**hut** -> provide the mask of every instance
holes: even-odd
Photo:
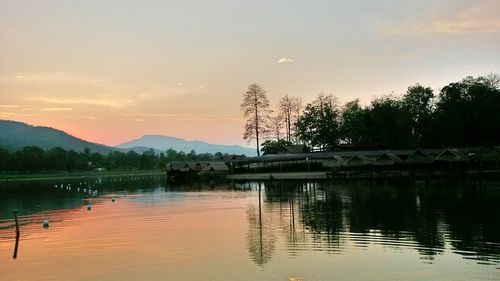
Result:
[[[188,163],[180,161],[174,161],[176,162],[171,162],[167,164],[166,169],[167,172],[170,173],[175,173],[179,172],[186,173],[190,171],[191,171],[191,169]]]
[[[176,162],[171,162],[166,165],[166,173],[167,179],[184,179],[188,177],[188,175],[192,173],[192,169],[190,167],[188,163],[180,161],[174,161]]]
[[[461,162],[465,159],[464,158],[460,152],[456,149],[447,148],[438,155],[433,161],[450,162]]]
[[[336,155],[331,159],[330,159],[323,161],[322,166],[326,168],[338,168],[342,166],[344,162],[344,160],[341,156],[337,155]]]
[[[355,167],[362,167],[372,163],[373,159],[363,155],[355,155],[351,157],[344,162],[343,163],[343,167],[350,167],[348,168]]]
[[[198,172],[198,173],[202,171],[208,164],[208,162],[188,162],[188,164],[190,168],[193,172]]]
[[[403,163],[403,160],[394,154],[389,152],[384,152],[374,160],[370,163],[373,165],[378,166],[390,166]]]
[[[225,162],[219,161],[217,162],[209,162],[206,167],[203,168],[200,172],[201,175],[218,176],[227,174],[230,171],[228,167]]]
[[[424,152],[422,150],[418,149],[407,158],[405,162],[408,164],[413,165],[427,165],[431,163],[433,159],[428,155]]]

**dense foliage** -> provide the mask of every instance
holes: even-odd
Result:
[[[432,89],[418,84],[409,87],[406,93],[400,97],[389,95],[373,99],[369,106],[362,106],[357,99],[347,103],[341,109],[337,104],[334,97],[321,95],[314,101],[306,106],[296,124],[298,128],[296,134],[299,141],[312,147],[324,149],[333,149],[341,145],[348,145],[354,148],[400,148],[423,147],[476,146],[488,144],[500,144],[500,79],[498,75],[492,74],[484,77],[468,77],[459,82],[452,83],[442,88],[438,96],[435,96]]]
[[[35,146],[27,146],[15,152],[10,152],[7,150],[0,148],[0,171],[11,171],[34,172],[43,171],[79,171],[92,170],[102,168],[109,170],[113,170],[118,169],[122,170],[137,169],[146,170],[161,169],[165,168],[166,163],[173,161],[187,161],[192,160],[203,161],[207,161],[224,158],[230,156],[218,152],[213,155],[209,153],[197,154],[194,150],[186,154],[182,151],[178,152],[172,149],[166,151],[158,154],[152,149],[146,151],[140,154],[133,151],[125,152],[114,151],[108,154],[102,154],[94,152],[87,148],[84,152],[80,153],[71,150],[67,151],[59,147],[53,148],[49,150],[44,150]]]

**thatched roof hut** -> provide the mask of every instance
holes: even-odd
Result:
[[[485,162],[491,162],[500,161],[500,149],[490,145],[488,145],[480,148],[478,152],[478,157],[480,161]]]
[[[206,167],[203,168],[200,173],[203,174],[221,174],[228,173],[229,171],[229,169],[225,162],[219,161],[217,162],[209,162]]]
[[[205,167],[208,165],[208,162],[188,162],[188,164],[192,171],[199,172]]]
[[[188,163],[181,161],[176,161],[168,163],[166,168],[167,172],[187,172],[191,171],[191,169]]]
[[[368,164],[372,163],[373,159],[363,155],[355,155],[350,158],[346,160],[343,164],[344,167],[359,167],[368,165]]]
[[[405,162],[408,164],[415,165],[420,165],[429,164],[431,163],[433,159],[428,155],[424,152],[420,150],[416,150],[414,153],[409,156]]]
[[[434,160],[434,161],[451,162],[460,162],[464,160],[464,158],[458,149],[447,148],[438,155]]]
[[[337,168],[342,166],[345,160],[340,156],[338,155],[334,155],[332,159],[325,160],[322,164],[323,167],[328,168]]]
[[[403,160],[401,159],[397,156],[389,152],[385,152],[379,156],[371,163],[372,165],[381,166],[387,166],[399,164],[403,163]]]

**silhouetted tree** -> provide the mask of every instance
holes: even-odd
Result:
[[[432,101],[434,97],[434,94],[432,89],[428,87],[425,87],[417,83],[416,85],[408,87],[407,93],[403,96],[402,104],[404,108],[408,112],[410,120],[411,133],[416,146],[421,146],[425,128],[429,125],[430,120],[432,113]]]
[[[248,90],[245,92],[241,106],[244,116],[247,120],[246,121],[243,137],[243,139],[249,142],[255,139],[256,143],[257,155],[260,155],[260,144],[259,142],[262,135],[266,133],[266,124],[268,124],[269,112],[269,101],[263,88],[259,85],[254,83],[248,86]]]
[[[298,139],[306,143],[312,147],[330,148],[331,149],[338,145],[340,137],[339,112],[336,100],[333,96],[326,96],[320,94],[316,100],[312,103],[307,105],[302,115],[297,122],[297,135]]]
[[[367,145],[369,141],[367,122],[369,111],[366,109],[362,108],[359,102],[359,99],[346,103],[342,111],[341,116],[341,125],[340,123],[341,138],[344,142],[352,145],[357,146]]]

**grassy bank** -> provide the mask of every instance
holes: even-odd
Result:
[[[165,174],[163,170],[114,170],[110,171],[79,171],[69,172],[65,171],[57,172],[49,172],[27,173],[0,173],[0,182],[15,181],[30,181],[45,180],[68,179],[90,178],[97,177],[105,177],[128,176],[136,176],[159,175],[163,175]]]

